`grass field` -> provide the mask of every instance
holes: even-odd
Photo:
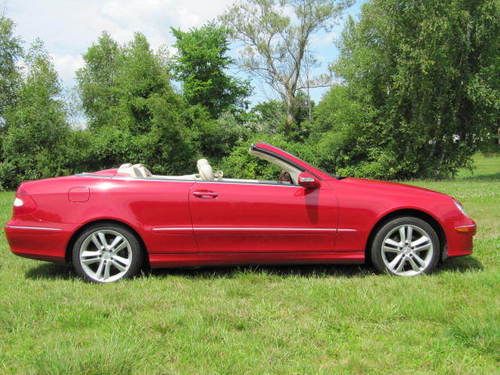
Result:
[[[11,254],[4,237],[0,236],[0,373],[69,373],[73,374],[170,373],[206,374],[275,373],[401,373],[477,374],[498,373],[500,356],[500,158],[477,157],[475,174],[465,171],[456,179],[448,181],[412,181],[412,183],[452,194],[460,200],[479,226],[473,256],[448,261],[433,275],[407,279],[376,275],[366,266],[239,267],[215,269],[155,271],[150,275],[112,285],[92,285],[83,282],[65,267],[20,258]],[[10,215],[13,193],[0,193],[0,223],[4,223]]]

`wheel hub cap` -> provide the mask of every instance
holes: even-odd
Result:
[[[114,230],[100,229],[88,235],[83,242],[80,248],[80,263],[87,276],[94,280],[102,282],[110,282],[115,281],[123,277],[129,269],[132,262],[132,251],[130,243],[125,236]]]
[[[394,274],[404,276],[412,276],[417,275],[425,271],[431,263],[434,250],[430,235],[425,230],[415,225],[405,224],[394,228],[387,234],[383,241],[381,252],[383,261],[388,270]]]

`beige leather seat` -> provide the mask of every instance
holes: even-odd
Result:
[[[197,166],[199,174],[201,180],[210,181],[214,180],[214,175],[212,167],[206,159],[199,159],[197,162]]]
[[[121,175],[125,175],[130,177],[139,178],[147,178],[152,176],[151,172],[141,164],[136,164],[132,165],[131,163],[125,163],[127,164],[123,164],[118,168],[117,173]]]
[[[118,168],[117,173],[119,175],[142,179],[151,178],[155,179],[188,180],[200,180],[207,181],[220,180],[223,175],[221,171],[214,173],[212,167],[206,159],[199,159],[197,162],[197,166],[199,174],[186,175],[180,176],[166,176],[154,175],[146,168],[141,164],[133,164],[129,163],[123,164]]]

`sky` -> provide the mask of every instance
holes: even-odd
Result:
[[[104,30],[109,32],[114,39],[121,43],[130,41],[134,32],[143,32],[154,49],[172,47],[173,37],[170,31],[171,27],[186,29],[200,26],[221,14],[234,0],[106,0],[0,0],[0,11],[13,20],[16,25],[16,34],[24,40],[26,47],[37,38],[41,39],[52,58],[53,62],[65,89],[70,91],[75,85],[75,71],[83,65],[82,55]],[[334,42],[338,39],[343,28],[344,18],[331,32],[314,35],[312,41],[312,50],[318,62],[316,72],[325,72],[328,66],[339,54]],[[254,89],[250,102],[255,103],[275,97],[271,89],[235,67],[231,72],[244,78],[251,79]],[[366,0],[359,0],[345,13],[355,16],[359,14],[361,4]],[[322,88],[310,91],[313,100],[318,101],[327,89]],[[235,47],[232,53],[236,58],[237,52]]]

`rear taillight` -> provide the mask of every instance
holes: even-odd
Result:
[[[36,210],[36,204],[34,200],[28,195],[17,195],[13,203],[13,212],[14,216],[28,214]]]

